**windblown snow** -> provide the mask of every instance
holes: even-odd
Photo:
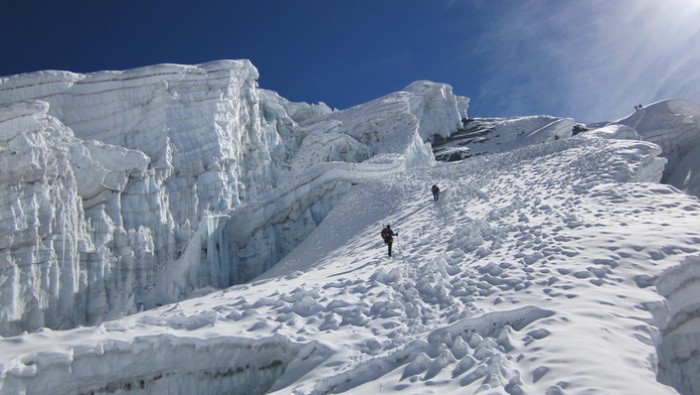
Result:
[[[546,115],[503,119],[467,119],[468,98],[456,96],[448,85],[419,80],[398,92],[346,110],[333,110],[324,104],[293,103],[257,85],[258,72],[249,61],[219,61],[195,66],[160,65],[125,71],[84,74],[49,71],[0,78],[0,336],[0,394],[219,393],[323,394],[327,393],[700,394],[700,325],[697,295],[700,290],[700,208],[697,151],[700,144],[700,106],[677,99],[652,104],[619,121],[592,126]],[[389,222],[397,233],[390,259],[378,232]],[[432,149],[468,153],[462,161],[436,162]],[[441,186],[440,200],[432,201],[430,185]]]

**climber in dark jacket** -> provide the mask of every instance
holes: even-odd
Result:
[[[398,233],[393,232],[393,231],[387,223],[386,227],[383,228],[381,232],[381,236],[385,243],[388,247],[388,256],[390,257],[392,256],[392,252],[393,236],[398,236]]]
[[[438,186],[434,184],[431,189],[435,201],[436,201],[440,198],[439,197],[440,190]]]

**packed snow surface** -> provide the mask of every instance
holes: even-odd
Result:
[[[667,148],[638,138],[651,130],[673,132],[681,121],[691,135],[698,127],[693,103],[659,103],[646,109],[649,114],[686,113],[686,117],[654,116],[656,124],[622,121],[572,137],[573,120],[539,116],[493,121],[498,134],[475,157],[452,163],[436,163],[426,142],[434,133],[449,136],[466,116],[467,99],[454,96],[449,86],[421,81],[370,103],[339,112],[326,106],[291,103],[254,85],[257,72],[249,63],[232,61],[193,66],[164,65],[129,71],[80,75],[51,71],[2,79],[0,119],[0,255],[3,337],[0,341],[0,394],[88,393],[311,394],[339,393],[688,394],[700,392],[699,366],[700,200],[661,182],[670,159]],[[378,233],[388,222],[397,233],[391,259]],[[441,186],[440,200],[433,202],[430,185]]]

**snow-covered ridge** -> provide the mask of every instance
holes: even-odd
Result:
[[[474,119],[464,119],[462,126],[457,132],[449,136],[434,134],[430,136],[435,156],[441,160],[451,161],[476,156],[513,150],[525,145],[541,143],[562,138],[566,138],[573,135],[574,120],[570,118],[560,118],[543,115],[498,119],[500,118],[489,119],[480,118]]]
[[[677,99],[673,99],[654,103],[640,109],[620,120],[595,124],[578,124],[572,119],[539,115],[522,117],[485,119],[485,118],[468,119],[458,131],[447,138],[440,135],[434,135],[429,138],[433,142],[434,154],[441,160],[457,160],[468,157],[512,150],[524,145],[541,143],[549,140],[569,137],[573,134],[582,133],[592,136],[610,139],[643,140],[658,144],[662,150],[661,154],[667,161],[663,174],[662,182],[672,185],[689,194],[700,197],[700,104]]]
[[[43,327],[61,328],[96,322],[187,297],[200,288],[223,287],[255,277],[275,263],[316,227],[351,182],[414,166],[433,166],[432,155],[420,136],[426,131],[452,132],[466,111],[467,99],[454,96],[448,85],[422,82],[370,104],[345,111],[333,111],[324,104],[293,103],[257,85],[258,72],[248,60],[224,61],[193,65],[157,65],[131,70],[82,74],[60,71],[44,71],[0,78],[0,263],[2,267],[0,334],[11,334]]]

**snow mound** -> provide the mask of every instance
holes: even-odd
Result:
[[[622,125],[613,124],[591,130],[585,133],[587,136],[600,138],[617,139],[625,139],[638,140],[639,138],[636,130],[628,126]]]

